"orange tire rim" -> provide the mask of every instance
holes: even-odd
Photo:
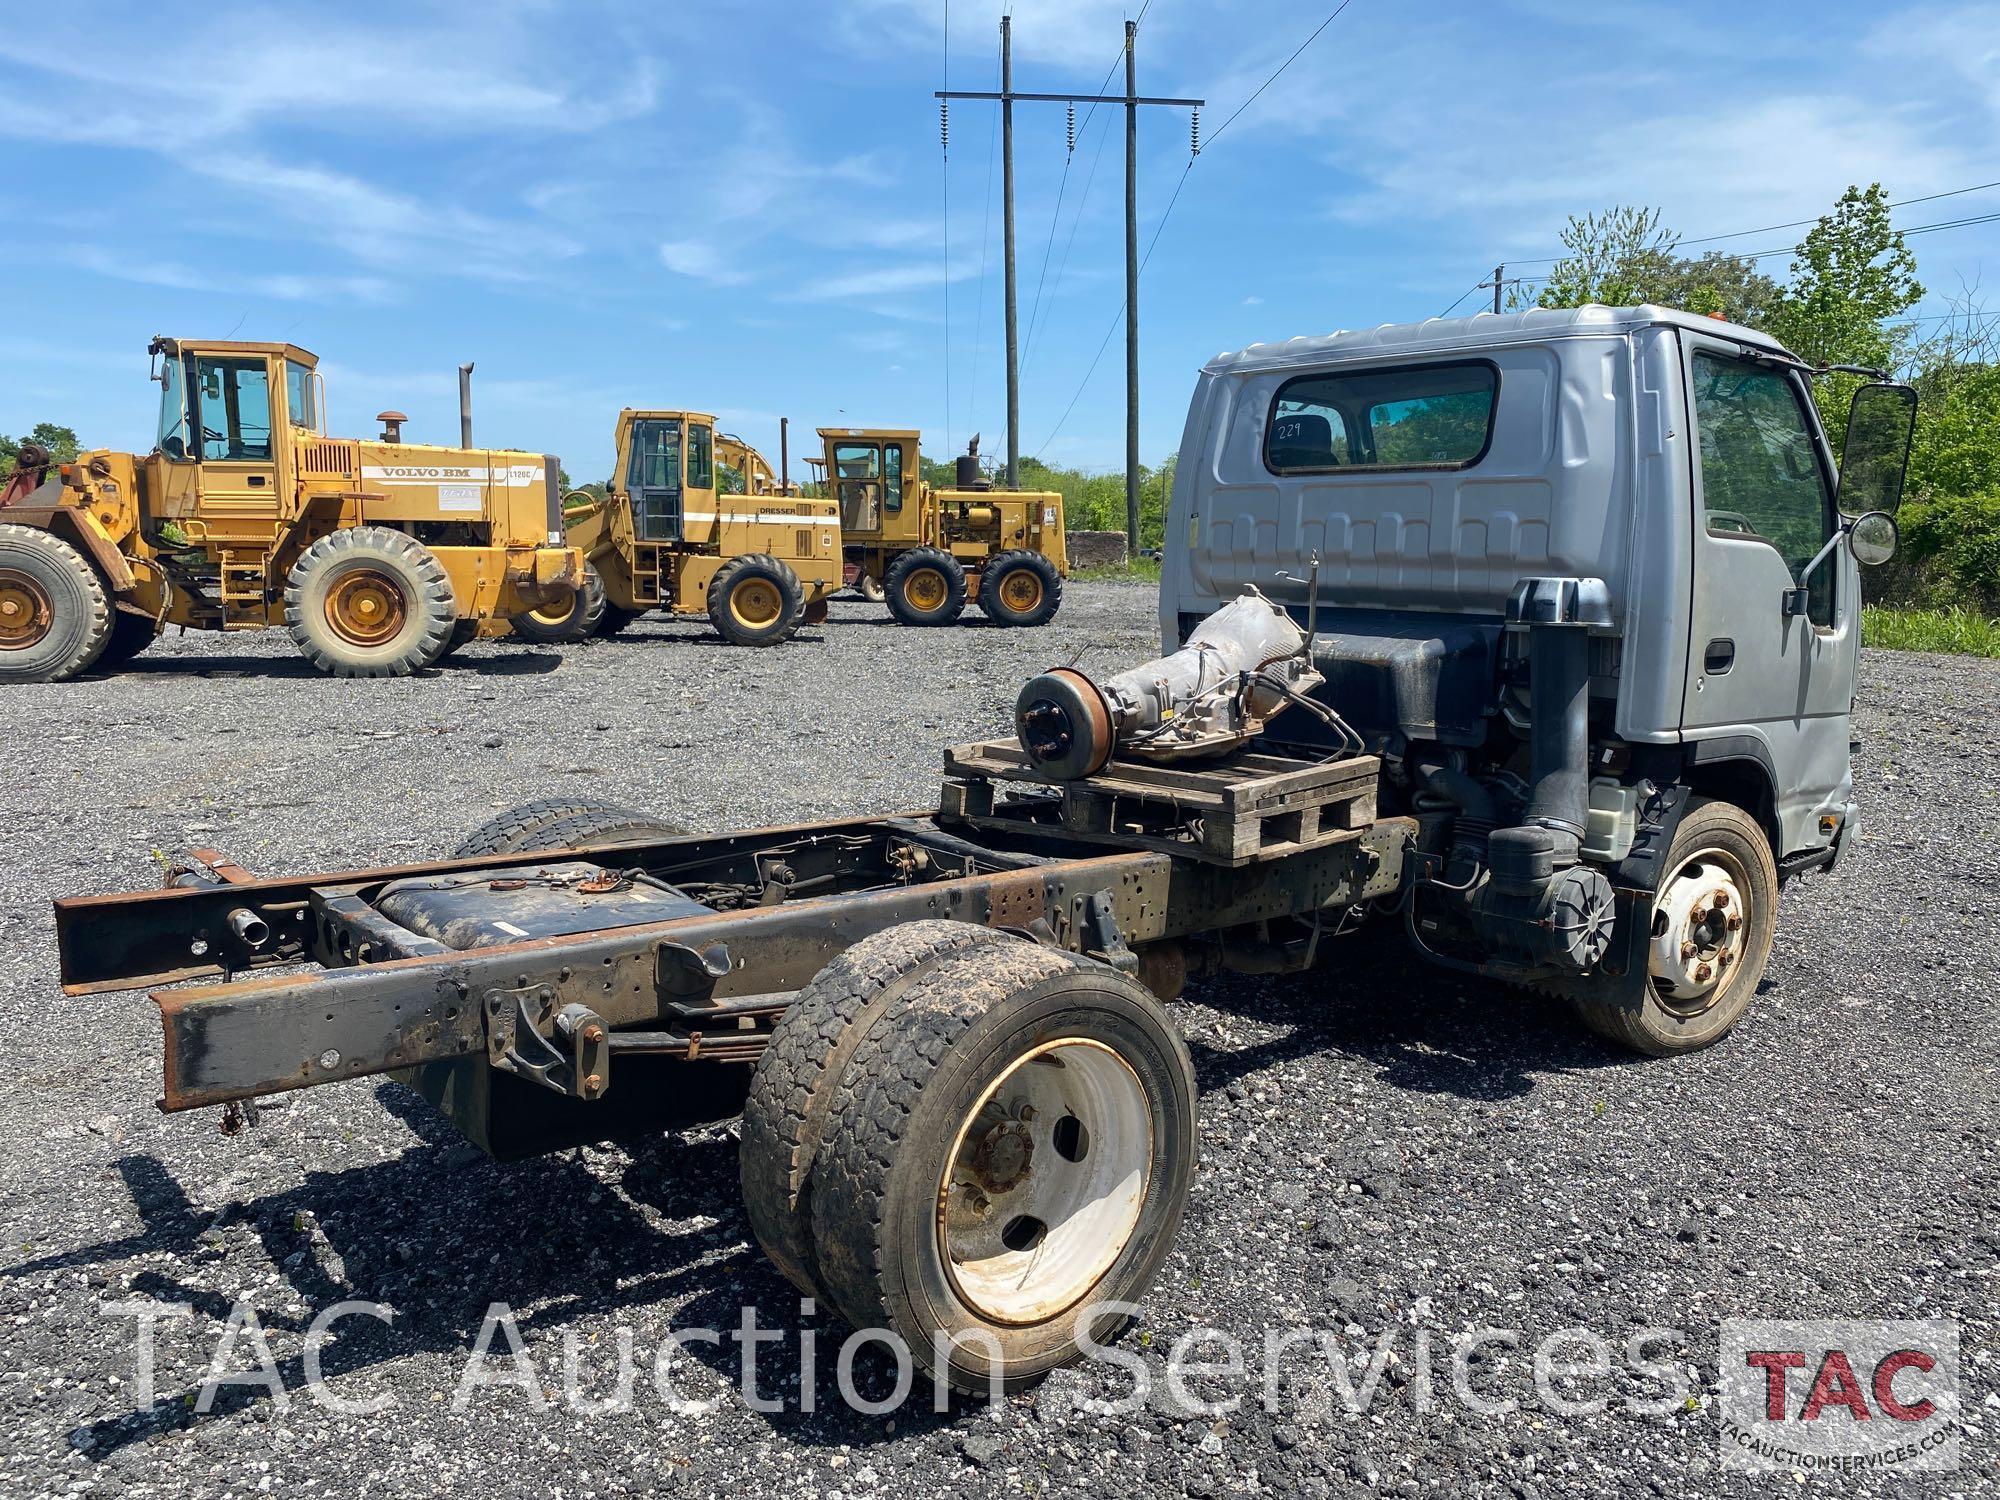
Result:
[[[906,601],[914,608],[924,613],[942,608],[949,596],[949,585],[943,574],[935,568],[919,568],[911,572],[904,581],[903,591]]]
[[[1002,580],[998,592],[1002,603],[1011,611],[1022,614],[1030,613],[1040,606],[1045,596],[1045,589],[1042,579],[1030,568],[1022,567],[1009,572]]]
[[[408,616],[408,602],[399,579],[372,568],[356,568],[340,575],[328,590],[323,610],[328,624],[341,639],[363,648],[378,647],[396,638]]]
[[[38,582],[24,572],[12,569],[0,569],[0,650],[25,650],[37,645],[47,637],[53,625],[53,607],[48,595]]]

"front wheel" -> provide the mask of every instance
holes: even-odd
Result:
[[[888,567],[884,581],[888,606],[893,616],[905,626],[951,625],[962,614],[966,600],[966,584],[962,566],[941,548],[921,547],[902,553]]]
[[[286,622],[301,653],[322,672],[341,677],[404,676],[434,663],[445,648],[459,619],[450,578],[430,550],[410,536],[384,527],[365,526],[335,531],[310,545],[290,570],[285,591]]]
[[[1120,1308],[1142,1297],[1168,1253],[1188,1199],[1195,1153],[1195,1081],[1185,1045],[1153,995],[1112,969],[1025,943],[980,944],[938,961],[860,1039],[834,1102],[813,1170],[811,1204],[818,1279],[853,1326],[896,1332],[919,1366],[964,1391],[1020,1387],[1081,1355],[1085,1339],[1108,1341],[1129,1319]]]
[[[732,559],[714,575],[705,598],[710,621],[727,642],[734,645],[759,647],[779,644],[793,636],[804,610],[803,592],[796,574],[789,565],[770,555],[754,554]]]
[[[90,667],[102,653],[113,628],[112,608],[103,580],[81,553],[51,532],[16,524],[0,524],[0,682],[49,682],[70,679]]]
[[[1716,1042],[1738,1023],[1754,996],[1768,960],[1776,926],[1778,878],[1770,844],[1761,826],[1747,812],[1731,803],[1697,798],[1691,803],[1671,843],[1652,917],[1645,973],[1618,980],[1592,977],[1569,981],[1562,987],[1587,1026],[1606,1038],[1647,1055],[1664,1056],[1697,1050]]]

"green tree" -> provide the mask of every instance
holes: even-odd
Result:
[[[1916,278],[1916,262],[1901,233],[1891,226],[1886,192],[1878,182],[1865,190],[1850,185],[1829,215],[1823,216],[1798,246],[1787,284],[1772,311],[1769,328],[1796,354],[1816,364],[1853,362],[1887,369],[1896,365],[1908,342],[1910,329],[1893,321],[1920,300],[1925,290]]]
[[[1547,308],[1572,308],[1594,303],[1617,306],[1653,303],[1721,317],[1753,327],[1763,326],[1779,291],[1776,281],[1758,271],[1754,260],[1711,250],[1696,258],[1678,255],[1679,234],[1664,227],[1658,209],[1619,206],[1570,219],[1559,237],[1568,253],[1557,261],[1536,303]]]
[[[75,431],[69,427],[49,422],[40,422],[25,437],[17,438],[0,435],[0,479],[13,472],[20,447],[25,443],[35,443],[46,449],[57,464],[73,461],[80,451],[80,441]]]

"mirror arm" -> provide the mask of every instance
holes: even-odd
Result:
[[[1812,576],[1847,536],[1854,522],[1843,517],[1833,533],[1819,551],[1799,570],[1793,588],[1784,593],[1784,612],[1787,617],[1804,615],[1809,612],[1809,583]]]

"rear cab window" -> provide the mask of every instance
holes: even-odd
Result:
[[[1266,427],[1265,464],[1275,474],[1465,468],[1483,458],[1491,439],[1499,384],[1498,369],[1488,361],[1458,361],[1423,365],[1307,374],[1286,381],[1276,392]]]

